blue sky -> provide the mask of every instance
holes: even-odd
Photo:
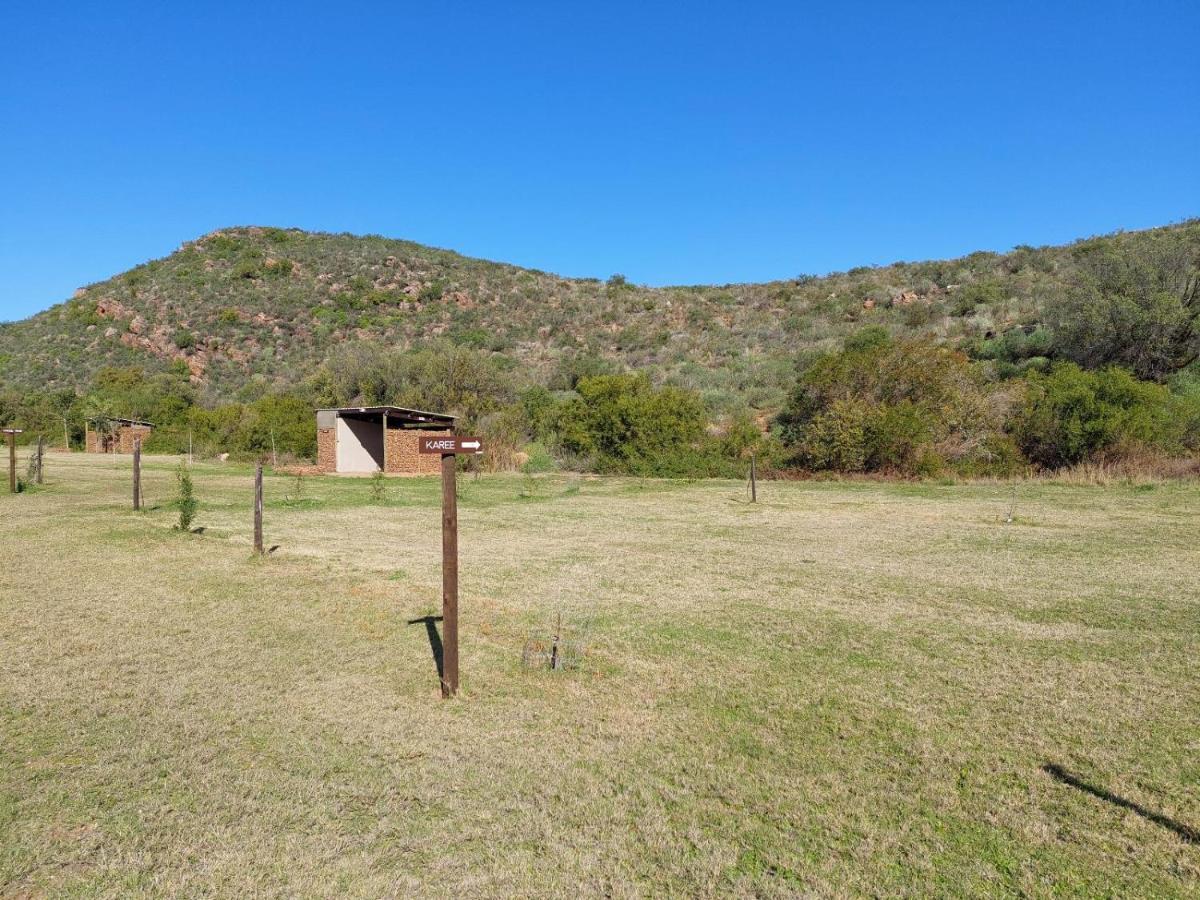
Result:
[[[1121,228],[1140,228],[1200,215],[1200,5],[1193,2],[967,3],[379,3],[114,3],[6,4],[0,22],[0,319],[22,317],[68,297],[75,288],[172,251],[183,241],[228,224],[263,224],[395,236],[570,275],[624,275],[648,284],[746,281],[1066,240]]]

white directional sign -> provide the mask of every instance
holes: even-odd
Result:
[[[483,452],[481,439],[474,437],[437,436],[421,436],[419,444],[419,452],[423,454],[477,454]]]

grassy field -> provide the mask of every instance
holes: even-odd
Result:
[[[765,483],[754,506],[740,483],[494,476],[461,482],[463,696],[442,702],[425,618],[440,611],[438,483],[432,479],[388,480],[383,502],[372,502],[369,479],[267,478],[267,559],[250,555],[251,470],[243,466],[195,465],[202,534],[172,531],[173,459],[146,464],[147,512],[129,510],[129,459],[50,455],[45,488],[0,498],[0,896],[712,895],[1048,895],[1195,896],[1200,890],[1200,811],[1200,487],[1194,484],[1124,486]],[[548,633],[560,611],[568,624],[590,626],[590,651],[578,673],[525,670],[520,653],[529,633]]]

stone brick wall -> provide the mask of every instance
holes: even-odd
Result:
[[[386,435],[386,472],[394,474],[436,474],[440,472],[440,456],[435,454],[419,454],[419,439],[423,436],[448,436],[452,434],[452,430],[425,430],[389,428]]]
[[[140,437],[145,442],[152,432],[152,428],[145,426],[119,426],[110,442],[106,442],[103,435],[93,430],[88,428],[85,435],[85,451],[89,453],[117,453],[132,454],[134,447],[134,439]]]
[[[144,447],[145,442],[152,432],[151,428],[144,426],[123,426],[118,429],[116,437],[117,443],[117,453],[132,454],[134,450],[134,439],[141,438]]]
[[[336,428],[319,428],[317,436],[317,468],[323,473],[336,473]]]
[[[440,456],[419,454],[419,440],[421,436],[447,436],[453,434],[451,430],[426,430],[404,429],[394,425],[388,428],[385,439],[386,474],[436,474],[440,472]],[[324,473],[337,473],[337,428],[317,428],[317,458],[316,469]]]

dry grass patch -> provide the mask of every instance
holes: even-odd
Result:
[[[753,507],[737,483],[541,478],[533,497],[521,478],[490,476],[461,484],[463,699],[442,703],[425,625],[439,607],[438,483],[423,479],[390,480],[379,504],[364,479],[308,478],[298,500],[292,478],[267,478],[266,560],[250,555],[251,473],[248,468],[196,465],[200,535],[172,532],[172,460],[146,462],[146,513],[129,511],[128,459],[54,458],[45,490],[0,500],[0,884],[18,894],[549,895],[1035,894],[1186,896],[1200,888],[1200,848],[1167,826],[1049,777],[1047,763],[1183,825],[1200,826],[1197,685],[1199,489],[1187,482],[1142,487],[1023,483],[1010,525],[1011,486],[766,483]],[[521,668],[521,646],[530,631],[549,629],[556,613],[591,625],[592,647],[583,671],[558,675]]]

